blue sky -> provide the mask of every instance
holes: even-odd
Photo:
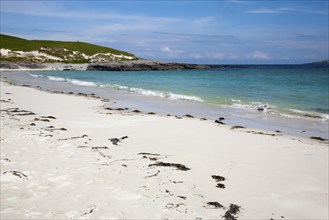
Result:
[[[149,1],[129,1],[125,0],[117,1],[90,1],[79,1],[75,0],[57,1],[1,0],[1,33],[13,35],[29,39],[45,39],[56,40],[85,41],[124,50],[146,59],[197,63],[238,64],[302,63],[320,60],[328,59],[328,0],[287,0],[283,1],[275,0],[219,0],[161,1],[157,0]]]

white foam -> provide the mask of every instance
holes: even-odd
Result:
[[[289,111],[290,111],[295,115],[302,117],[315,118],[319,118],[325,122],[329,121],[329,115],[327,114],[321,114],[321,113],[305,111],[293,109],[289,109]]]
[[[29,73],[30,76],[38,78],[41,77],[45,77],[42,75]]]
[[[73,84],[83,86],[97,86],[95,83],[86,81],[82,81],[73,79],[67,79],[66,81]]]
[[[92,82],[84,81],[73,79],[67,79],[59,77],[50,76],[46,76],[37,74],[30,74],[32,73],[28,74],[33,77],[37,77],[46,78],[53,81],[62,82],[66,82],[81,86],[96,86],[98,85]]]
[[[172,100],[184,100],[191,101],[204,102],[200,97],[194,96],[185,95],[172,93],[165,92],[153,90],[149,90],[140,88],[133,88],[135,87],[129,88],[129,87],[116,84],[108,84],[106,85],[101,85],[101,87],[108,87],[120,90],[122,90],[137,94],[148,96],[151,96],[165,98]]]
[[[121,90],[129,90],[129,87],[119,85],[115,84],[111,87],[113,88]]]
[[[63,78],[57,77],[47,76],[48,79],[55,81],[62,81],[60,82],[67,81]]]
[[[327,122],[329,122],[329,114],[323,114],[321,115],[322,121]]]
[[[162,92],[159,91],[147,90],[139,88],[130,88],[129,91],[139,94],[145,95],[148,96],[152,96],[164,98],[167,98],[171,100],[183,100],[192,101],[203,102],[203,100],[199,97],[195,96],[191,96],[179,94]]]
[[[169,99],[176,100],[187,100],[192,101],[203,102],[203,101],[200,97],[194,96],[181,95],[179,94],[170,93],[169,95]]]

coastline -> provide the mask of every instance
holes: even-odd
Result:
[[[1,76],[3,80],[8,80],[17,85],[36,88],[45,91],[58,93],[75,94],[94,94],[99,97],[110,100],[105,107],[117,109],[123,109],[128,108],[127,112],[135,110],[145,112],[153,112],[159,115],[164,116],[169,114],[173,116],[181,117],[185,115],[189,115],[199,119],[204,118],[208,120],[214,121],[220,118],[225,118],[225,121],[220,122],[231,126],[238,125],[250,128],[264,130],[275,133],[278,132],[282,134],[308,138],[317,137],[329,139],[328,128],[328,121],[322,119],[309,117],[305,118],[287,116],[276,113],[264,113],[255,109],[228,107],[208,104],[203,102],[190,101],[177,99],[177,100],[146,95],[108,88],[104,88],[100,86],[89,86],[90,82],[84,82],[78,80],[73,83],[60,80],[48,80],[48,78],[38,77],[38,73],[34,74],[34,71],[18,71],[2,72]],[[77,64],[76,69],[82,66]],[[58,68],[57,64],[53,67]]]
[[[84,95],[76,96],[64,94],[56,94],[25,87],[10,85],[1,81],[1,218],[179,218],[220,218],[226,215],[232,215],[240,219],[261,218],[309,219],[328,218],[328,147],[327,142],[279,134],[248,128],[237,128],[227,125],[219,125],[213,121],[184,117],[180,118],[106,109],[107,101]],[[239,212],[231,213],[230,203],[239,206]]]
[[[79,64],[65,63],[42,63],[20,62],[17,63],[5,61],[0,61],[0,70],[5,71],[26,71],[31,70],[35,71],[42,70],[77,71],[86,71],[84,70],[93,71],[143,71],[166,70],[179,70],[202,69],[225,68],[245,68],[247,65],[225,65],[191,64],[187,63],[167,62],[152,60],[147,60],[139,59],[141,60],[127,61],[118,61],[94,63],[83,63]]]

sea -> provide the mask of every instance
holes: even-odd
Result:
[[[311,127],[321,126],[322,136],[328,136],[329,106],[329,65],[250,65],[237,68],[225,68],[198,70],[143,71],[127,71],[123,72],[111,71],[37,71],[28,73],[29,77],[48,82],[48,85],[59,83],[75,86],[85,90],[97,92],[104,98],[113,99],[113,94],[121,94],[122,105],[130,105],[129,107],[160,113],[183,114],[193,114],[197,117],[203,117],[213,119],[223,116],[230,118],[232,124],[238,123],[261,128],[267,127],[271,130],[278,130],[276,122],[296,124],[290,126],[294,127],[292,134],[304,132]],[[125,101],[123,96],[132,98]],[[239,121],[232,120],[240,117]],[[114,103],[120,102],[120,98]],[[136,96],[139,101],[136,103]]]

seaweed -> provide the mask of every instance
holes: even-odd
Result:
[[[310,136],[310,139],[322,141],[324,141],[328,140],[321,137],[312,136],[311,138]]]
[[[68,138],[58,139],[59,140],[70,140],[82,138],[88,137],[89,136],[85,134],[81,136],[72,137]]]
[[[20,177],[18,178],[23,178],[28,179],[28,176],[25,174],[19,171],[14,170],[10,171],[7,171],[2,174],[10,173],[14,175]]]
[[[237,125],[236,126],[232,126],[231,129],[244,129],[245,127]]]
[[[52,119],[56,119],[56,117],[52,116],[41,116],[41,118]]]
[[[128,136],[124,136],[119,139],[120,138],[112,138],[108,139],[112,142],[113,145],[118,145],[118,144],[120,141],[125,139],[129,137]]]
[[[225,177],[220,176],[216,175],[213,175],[211,176],[216,182],[225,181]]]
[[[223,208],[224,208],[224,206],[218,202],[214,201],[216,202],[207,202],[207,205],[210,206],[211,206],[216,209]]]
[[[160,156],[160,154],[156,154],[150,153],[140,152],[142,153],[138,153],[138,155],[143,155],[156,156]]]
[[[154,164],[150,164],[149,167],[154,166],[172,167],[177,169],[178,170],[183,171],[187,171],[191,169],[182,164],[172,163],[158,162]]]
[[[220,188],[225,189],[225,185],[221,183],[219,183],[215,186],[218,188]]]
[[[93,150],[106,149],[110,149],[106,146],[100,146],[98,147],[94,147],[90,148]]]
[[[238,218],[235,216],[239,211],[240,213],[240,209],[241,207],[239,206],[234,204],[230,204],[228,212],[227,210],[224,216],[222,216],[226,219],[224,220],[235,220]]]

